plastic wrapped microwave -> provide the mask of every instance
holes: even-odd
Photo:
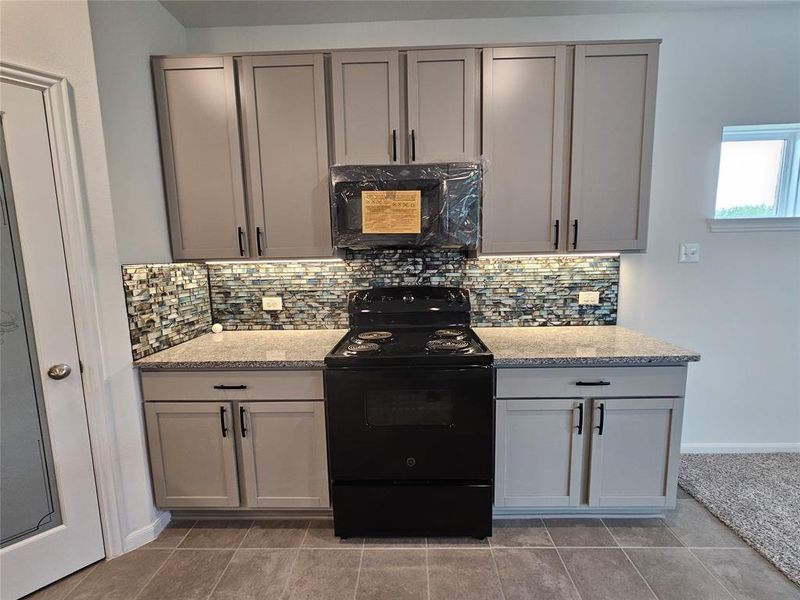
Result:
[[[330,192],[334,248],[342,249],[399,248],[431,248],[463,250],[472,255],[477,252],[480,240],[480,217],[482,190],[482,165],[475,163],[442,163],[437,164],[385,165],[339,165],[330,168]]]

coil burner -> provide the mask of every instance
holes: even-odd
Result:
[[[364,354],[378,351],[380,348],[378,344],[373,342],[364,342],[360,343],[350,344],[346,347],[346,352],[356,354]]]
[[[351,340],[357,344],[387,342],[393,339],[393,334],[388,331],[367,331],[356,334]]]
[[[436,352],[457,352],[467,350],[470,345],[468,341],[456,339],[437,339],[427,342],[426,347],[428,350]]]

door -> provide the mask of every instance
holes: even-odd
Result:
[[[245,205],[233,59],[229,57],[156,58],[152,63],[173,259],[233,259],[250,256],[247,238]]]
[[[563,46],[485,49],[483,57],[483,151],[486,162],[483,211],[483,253],[518,253],[556,251],[559,247],[565,174],[567,86],[567,48]]]
[[[576,45],[575,55],[570,204],[570,250],[585,251],[643,250],[646,246],[658,55],[658,44]]]
[[[242,471],[248,507],[287,508],[324,508],[329,506],[327,460],[324,405],[324,401],[283,402],[240,402],[238,412],[242,449]]]
[[[399,53],[395,51],[371,51],[367,52],[333,52],[332,57],[332,91],[335,157],[336,164],[386,164],[404,161],[400,124],[400,96]]]
[[[680,456],[680,436],[683,402],[683,398],[607,398],[593,401],[591,457],[589,481],[589,505],[595,507],[674,507]]]
[[[147,433],[156,505],[163,508],[239,507],[239,500],[232,411],[232,403],[198,402],[147,402],[145,408]]]
[[[282,56],[248,56],[241,59],[241,93],[251,220],[251,239],[255,240],[257,256],[291,257],[330,256],[332,252],[329,197],[328,192],[328,155],[323,54]]]
[[[104,552],[72,309],[50,147],[45,99],[41,90],[2,81],[0,99],[0,165],[1,235],[0,310],[2,314],[0,341],[1,434],[0,439],[1,482],[0,487],[0,598],[15,599],[46,585],[104,557]]]
[[[407,52],[408,136],[409,162],[431,163],[436,162],[464,162],[480,160],[479,128],[478,69],[478,51],[471,49],[412,51]]]
[[[559,507],[579,505],[581,491],[584,420],[584,401],[577,399],[510,399],[497,401],[497,420],[495,505],[503,507]]]

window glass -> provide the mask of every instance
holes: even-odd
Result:
[[[755,141],[727,141],[722,143],[719,177],[716,202],[716,218],[745,217],[770,217],[776,214],[777,203],[785,141],[781,140],[757,140]]]

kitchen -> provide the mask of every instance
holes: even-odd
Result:
[[[117,394],[132,386],[140,399],[109,413],[119,490],[133,489],[141,526],[106,542],[109,568],[145,555],[152,562],[136,597],[397,597],[562,597],[760,597],[797,597],[796,586],[754,553],[745,559],[745,540],[787,574],[793,573],[740,524],[723,518],[711,500],[678,476],[698,468],[680,457],[714,438],[698,435],[707,387],[694,372],[719,361],[720,349],[688,330],[667,294],[644,303],[631,295],[660,276],[685,277],[700,259],[697,238],[663,234],[671,213],[663,199],[658,144],[671,135],[661,107],[664,80],[676,85],[674,58],[660,65],[672,28],[627,27],[623,35],[521,31],[492,36],[395,36],[376,44],[371,34],[334,41],[325,37],[264,43],[221,25],[194,26],[191,45],[139,53],[138,82],[151,96],[122,97],[113,70],[126,62],[110,44],[114,15],[134,15],[142,7],[89,4],[114,211],[113,225],[120,247],[115,296],[124,293],[130,372],[118,345]],[[120,168],[128,144],[149,146],[137,170],[160,178],[131,182]],[[75,582],[74,591],[112,584],[97,566]],[[165,2],[156,7],[191,23],[205,12]],[[205,548],[203,572],[187,583],[192,553]],[[734,15],[666,13],[665,22]],[[134,121],[110,120],[142,109],[147,116],[132,137]],[[689,574],[683,583],[659,569],[653,560]],[[162,190],[137,206],[139,192],[158,183]],[[765,578],[754,589],[736,582],[755,573]],[[602,565],[616,576],[599,582],[593,575]],[[664,316],[662,325],[647,325],[646,313]],[[725,567],[706,547],[724,549]]]

